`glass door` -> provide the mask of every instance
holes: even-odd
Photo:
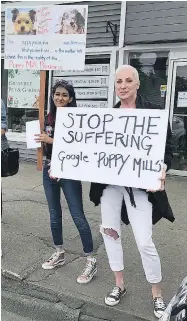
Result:
[[[174,61],[173,64],[172,82],[171,86],[170,107],[170,122],[172,126],[173,140],[174,151],[174,155],[171,169],[187,173],[187,60],[183,61]]]

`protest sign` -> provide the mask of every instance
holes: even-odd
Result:
[[[88,5],[61,5],[24,7],[19,5],[14,7],[7,7],[5,17],[5,69],[40,70],[40,85],[39,108],[39,113],[40,129],[43,130],[44,124],[44,110],[45,96],[46,70],[84,70],[87,26]],[[40,171],[42,168],[42,148],[39,148],[37,158],[37,166]]]
[[[42,6],[24,7],[16,6],[13,10],[13,7],[7,7],[6,12],[5,37],[5,69],[23,69],[46,70],[84,70],[86,41],[88,5],[54,5],[52,6]]]
[[[100,109],[95,108],[86,110],[83,108],[57,108],[56,124],[55,131],[51,167],[51,175],[55,177],[93,182],[148,189],[159,189],[161,185],[159,179],[161,176],[163,166],[166,135],[168,122],[168,110],[124,109],[108,109],[104,108]]]
[[[39,104],[40,82],[40,71],[26,70],[8,70],[8,90],[7,105],[8,107],[17,108],[39,108]]]

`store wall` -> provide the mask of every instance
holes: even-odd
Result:
[[[127,1],[126,21],[125,36],[125,44],[127,45],[142,43],[174,42],[187,41],[187,1],[148,1],[144,2],[140,1]]]
[[[5,12],[3,11],[1,11],[1,53],[4,53],[4,45],[5,31]]]
[[[120,20],[121,8],[121,1],[89,1],[85,2],[76,2],[76,4],[88,4],[88,17],[87,40],[87,47],[113,46],[113,36],[111,32],[106,33],[106,26],[107,20],[111,21],[114,24],[118,24],[118,32],[117,43],[118,45],[119,33]],[[1,53],[4,53],[4,48],[5,26],[5,12],[1,11]],[[20,5],[24,6],[24,2],[21,2]],[[38,1],[36,5],[40,5],[40,1]]]
[[[88,1],[86,2],[82,2],[79,4],[87,4],[88,6],[88,18],[87,41],[87,47],[113,46],[113,36],[111,31],[110,30],[107,34],[106,31],[106,23],[109,19],[113,24],[117,24],[117,31],[118,29],[117,38],[117,44],[118,46],[119,36],[120,23],[121,7],[121,1]]]

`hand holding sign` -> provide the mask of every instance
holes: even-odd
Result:
[[[162,191],[165,190],[165,184],[166,176],[166,172],[164,168],[162,171],[162,176],[159,180],[161,181],[161,185],[159,189],[157,190],[153,190],[149,189],[145,191],[150,192],[154,193],[158,191]]]
[[[56,177],[51,176],[51,163],[48,164],[49,168],[48,173],[50,178],[58,181],[59,179]]]
[[[35,141],[39,143],[39,142],[48,144],[52,144],[53,142],[53,138],[49,137],[43,130],[41,134],[35,134]]]

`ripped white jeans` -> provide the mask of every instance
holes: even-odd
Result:
[[[131,205],[129,196],[125,188],[120,186],[115,186],[109,185],[104,191],[101,200],[101,210],[102,218],[101,233],[102,233],[109,262],[112,271],[121,271],[124,269],[123,252],[121,241],[121,209],[123,198],[124,198],[127,210],[129,220],[131,225],[138,249],[140,253],[147,281],[152,284],[161,282],[162,277],[160,260],[156,249],[152,239],[152,205],[148,200],[148,195],[144,192],[138,189],[133,189],[134,197],[136,205],[136,208]],[[105,233],[105,229],[111,229],[117,232],[119,237],[116,240]]]

